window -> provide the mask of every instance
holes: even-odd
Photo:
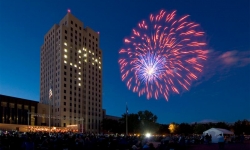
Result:
[[[73,21],[71,21],[71,24],[73,24]]]
[[[66,102],[64,102],[64,105],[66,105]]]
[[[64,113],[66,110],[66,108],[64,108]]]
[[[67,34],[67,30],[65,30],[65,34]]]

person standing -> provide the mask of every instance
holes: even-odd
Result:
[[[210,133],[209,138],[209,144],[213,143],[212,142],[212,135]]]
[[[219,134],[217,138],[218,139],[219,149],[224,149],[224,137],[221,135],[223,134]]]

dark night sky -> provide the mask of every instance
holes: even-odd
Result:
[[[47,0],[27,1],[0,1],[0,94],[29,99],[39,101],[40,63],[40,48],[43,43],[43,37],[53,24],[58,24],[61,19],[66,15],[67,9],[71,9],[72,14],[84,22],[84,27],[89,26],[94,30],[100,32],[100,46],[103,52],[103,107],[109,115],[121,116],[125,111],[126,102],[128,103],[129,113],[136,113],[141,110],[148,110],[157,115],[159,123],[182,122],[198,122],[204,120],[210,120],[232,122],[243,119],[250,119],[250,5],[250,0],[244,0],[138,0],[93,0],[89,1],[81,0],[69,0],[51,1]],[[118,62],[119,56],[118,52],[123,45],[124,38],[130,36],[132,30],[137,24],[140,21],[148,18],[151,13],[157,13],[162,9],[169,11],[177,10],[177,15],[181,16],[189,14],[192,21],[199,23],[207,35],[207,42],[211,51],[216,55],[210,58],[211,63],[207,62],[207,69],[205,74],[187,91],[180,94],[170,94],[169,101],[162,99],[157,100],[153,99],[147,100],[145,96],[140,97],[135,93],[127,89],[125,83],[121,81],[121,77]],[[214,61],[218,56],[226,53],[231,55],[224,60]],[[226,64],[221,62],[227,61],[231,62]]]

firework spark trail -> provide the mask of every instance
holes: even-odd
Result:
[[[167,100],[171,92],[179,94],[182,90],[188,90],[193,80],[197,79],[199,75],[203,70],[203,63],[207,58],[206,44],[205,39],[204,32],[200,30],[199,24],[188,21],[188,15],[182,17],[178,19],[176,16],[176,11],[169,13],[162,10],[160,13],[155,15],[151,14],[148,21],[142,20],[136,28],[132,30],[132,35],[124,40],[125,44],[124,48],[121,49],[119,53],[121,58],[119,59],[120,69],[122,76],[122,81],[125,81],[128,88],[134,92],[138,92],[139,96],[146,95],[147,99],[153,98],[157,99],[162,96]]]

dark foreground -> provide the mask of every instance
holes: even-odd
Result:
[[[62,133],[53,133],[51,136],[47,133],[31,133],[23,134],[11,133],[0,135],[0,150],[220,150],[219,145],[217,144],[200,144],[200,142],[186,142],[182,143],[182,142],[178,140],[178,137],[172,137],[171,142],[167,142],[162,139],[158,140],[151,138],[151,139],[143,137],[119,137],[109,136],[109,137],[91,134],[84,134]],[[246,141],[242,142],[237,141],[233,143],[228,143],[224,144],[223,150],[250,150],[250,141],[248,140]]]
[[[224,150],[250,150],[250,142],[246,142],[244,143],[233,143],[225,144],[224,146]],[[198,144],[200,145],[192,145],[187,148],[187,150],[220,150],[218,144],[212,144],[208,145],[202,144]]]

